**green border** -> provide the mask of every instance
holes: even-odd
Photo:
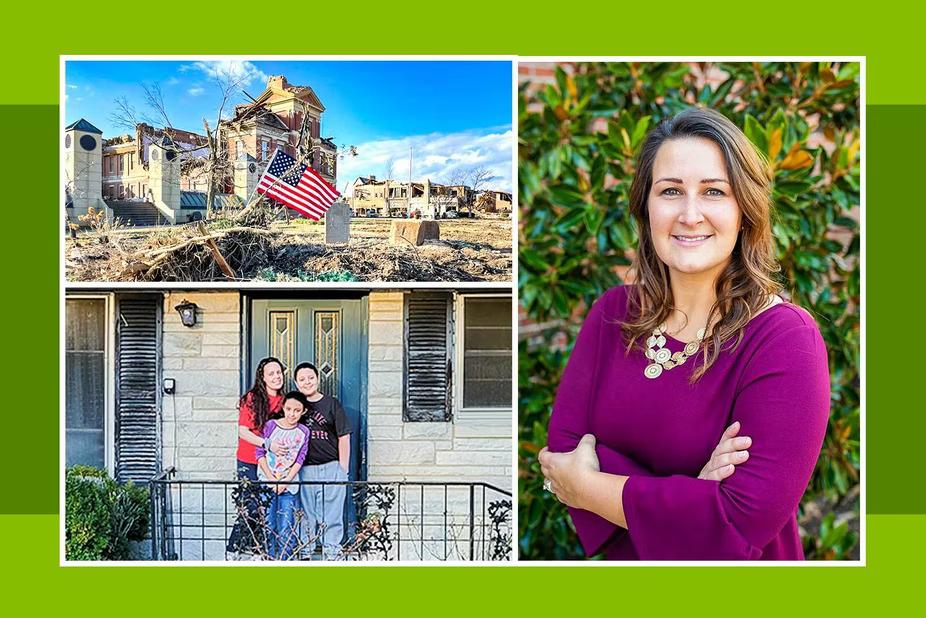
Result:
[[[292,19],[276,20],[271,6],[250,6],[237,12],[233,5],[212,0],[197,4],[172,0],[156,3],[111,3],[113,8],[16,4],[6,10],[2,43],[6,63],[0,91],[0,116],[6,137],[1,162],[8,191],[5,242],[1,243],[6,294],[2,308],[8,444],[11,478],[0,500],[0,512],[43,515],[0,515],[0,543],[6,559],[5,586],[13,611],[50,607],[72,614],[131,613],[163,615],[165,611],[275,611],[259,591],[281,574],[238,569],[58,568],[58,442],[33,437],[58,434],[58,305],[60,217],[57,177],[59,54],[171,53],[176,54],[375,54],[737,55],[866,56],[868,117],[867,282],[867,423],[868,509],[870,513],[926,513],[917,439],[926,433],[918,398],[905,395],[921,378],[918,334],[924,293],[920,275],[922,237],[919,155],[926,134],[926,85],[915,62],[923,53],[920,11],[878,5],[864,12],[849,5],[820,6],[791,0],[768,4],[694,7],[690,2],[667,2],[639,7],[598,1],[572,6],[522,7],[478,0],[464,6],[416,1],[400,4],[292,5]],[[565,614],[605,607],[611,612],[664,610],[689,613],[702,602],[710,613],[862,612],[864,596],[876,596],[879,610],[899,610],[919,586],[926,516],[869,515],[866,568],[774,568],[664,569],[593,567],[314,569],[299,577],[299,589],[322,591],[312,595],[311,611],[432,613],[464,607],[454,599],[465,595],[469,607],[480,612]],[[29,440],[16,440],[16,419],[29,421]],[[300,33],[286,34],[297,23]]]
[[[665,568],[640,567],[523,565],[518,567],[391,567],[359,566],[335,567],[284,567],[286,571],[228,567],[57,567],[57,516],[0,516],[0,547],[17,562],[8,561],[4,589],[21,593],[5,604],[7,615],[19,615],[18,610],[64,610],[67,615],[98,615],[108,613],[160,616],[173,611],[210,616],[237,615],[245,612],[268,615],[292,610],[292,598],[306,598],[312,613],[427,615],[469,615],[473,612],[512,616],[574,616],[606,608],[606,615],[751,615],[788,616],[796,615],[861,614],[868,602],[862,598],[869,591],[880,615],[889,615],[909,606],[913,590],[921,588],[920,559],[926,549],[926,516],[868,516],[868,530],[877,541],[869,553],[868,566]],[[276,585],[286,590],[278,607],[274,607],[272,591]]]

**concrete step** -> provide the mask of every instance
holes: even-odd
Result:
[[[111,209],[115,218],[117,218],[126,225],[141,226],[166,225],[170,223],[161,213],[153,203],[142,202],[112,201],[107,203]]]

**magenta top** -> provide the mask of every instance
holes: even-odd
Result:
[[[549,428],[549,448],[555,452],[571,451],[586,432],[596,436],[601,472],[630,476],[622,493],[627,530],[585,510],[569,509],[586,554],[603,552],[609,560],[803,560],[796,510],[814,469],[827,427],[830,397],[826,347],[811,315],[788,302],[773,306],[747,323],[741,343],[732,352],[728,343],[709,370],[693,385],[688,382],[696,363],[703,362],[703,351],[653,380],[643,376],[648,361],[638,347],[627,356],[619,327],[627,311],[628,286],[613,288],[594,304],[582,327],[559,387]],[[749,459],[722,482],[701,480],[697,477],[728,425],[741,421],[739,435],[753,438]],[[667,335],[665,347],[674,353],[685,345]]]

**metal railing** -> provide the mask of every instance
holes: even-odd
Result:
[[[510,560],[512,553],[512,494],[488,483],[442,482],[294,481],[290,485],[318,485],[323,495],[328,487],[343,486],[346,494],[344,509],[345,531],[336,555],[337,560],[493,561]],[[296,519],[299,530],[292,530],[290,537],[299,539],[294,552],[286,558],[270,550],[272,532],[266,520],[275,482],[215,480],[180,480],[172,467],[150,481],[151,558],[155,560],[236,560],[319,559],[323,557],[315,547],[325,529],[309,531],[299,510]],[[236,535],[239,540],[236,544],[228,541]]]

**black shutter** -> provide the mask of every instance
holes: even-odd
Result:
[[[404,362],[405,384],[403,420],[409,422],[442,422],[451,420],[451,392],[452,324],[451,295],[447,293],[410,293],[405,296]]]
[[[159,345],[161,297],[153,295],[140,296],[119,296],[117,305],[116,398],[116,426],[115,430],[116,478],[121,481],[145,482],[157,475],[160,468],[158,422],[159,394]]]

